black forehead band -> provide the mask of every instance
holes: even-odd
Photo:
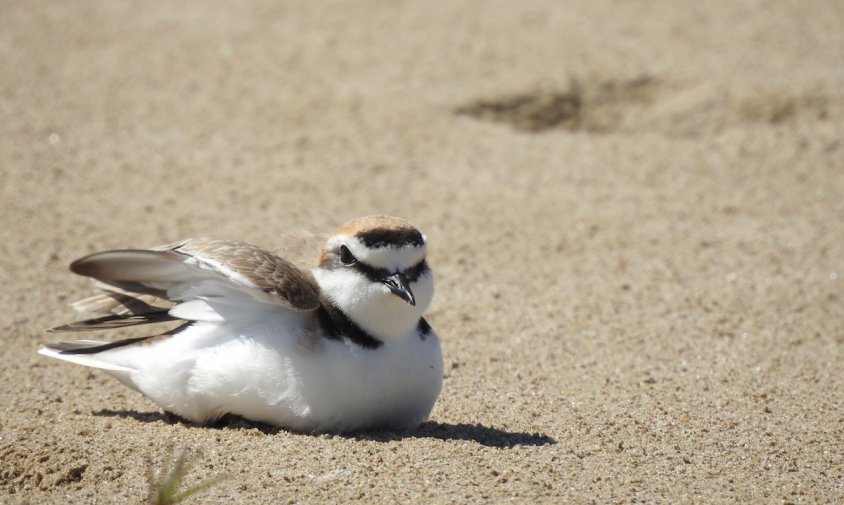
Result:
[[[378,230],[372,230],[358,233],[354,236],[361,241],[367,248],[376,248],[389,246],[396,247],[405,247],[410,246],[419,247],[425,245],[425,241],[423,235],[418,230],[410,228],[398,228],[400,229]]]

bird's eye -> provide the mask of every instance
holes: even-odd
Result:
[[[344,244],[340,248],[340,260],[343,265],[351,265],[355,263],[356,259],[350,251]]]

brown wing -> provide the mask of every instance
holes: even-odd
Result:
[[[202,239],[193,239],[149,250],[117,250],[93,254],[71,263],[71,270],[78,274],[88,276],[127,292],[148,293],[162,298],[180,301],[167,295],[167,290],[178,284],[194,283],[212,278],[226,281],[246,292],[258,292],[275,297],[275,302],[297,311],[311,311],[319,307],[319,287],[310,272],[301,270],[290,262],[260,247],[243,242]]]
[[[284,259],[260,247],[242,242],[199,239],[184,241],[148,250],[118,250],[92,254],[73,262],[70,267],[73,272],[96,279],[105,292],[73,304],[77,310],[107,315],[56,327],[50,331],[73,331],[106,329],[167,321],[175,319],[201,320],[205,317],[223,317],[214,312],[217,301],[238,305],[237,314],[249,314],[251,310],[269,304],[300,312],[316,311],[320,304],[320,290],[313,276]]]
[[[301,269],[292,263],[263,248],[243,242],[205,239],[195,239],[177,244],[173,251],[188,258],[187,263],[195,263],[198,267],[212,271],[244,287],[257,289],[280,298],[290,308],[300,311],[312,311],[319,307],[320,290],[311,273]]]

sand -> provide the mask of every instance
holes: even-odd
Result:
[[[182,448],[200,452],[187,484],[225,473],[233,477],[193,499],[193,503],[729,502],[844,503],[844,24],[844,6],[836,1],[536,2],[77,2],[18,1],[0,4],[0,199],[0,261],[3,387],[0,391],[0,503],[139,503],[148,493],[146,474]],[[45,329],[74,317],[66,304],[91,292],[89,283],[67,271],[69,261],[99,249],[154,246],[194,235],[240,239],[275,248],[291,230],[329,231],[352,217],[376,213],[402,215],[427,232],[438,290],[428,318],[442,339],[446,368],[443,392],[428,422],[413,432],[314,437],[232,420],[210,429],[181,422],[103,374],[35,355]]]

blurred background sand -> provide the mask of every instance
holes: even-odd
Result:
[[[844,29],[844,4],[834,1],[564,2],[539,1],[360,2],[3,2],[0,6],[0,261],[3,387],[0,391],[0,503],[135,503],[145,498],[147,461],[162,465],[172,447],[202,451],[188,483],[226,472],[236,477],[204,493],[195,503],[492,502],[718,502],[821,503],[844,502]],[[36,356],[43,329],[73,317],[66,304],[88,293],[91,285],[67,272],[67,263],[82,255],[107,248],[145,247],[196,235],[246,240],[275,249],[290,230],[328,231],[353,217],[373,213],[403,215],[428,233],[438,290],[429,319],[442,338],[447,370],[442,394],[429,422],[410,434],[376,433],[354,437],[308,436],[235,421],[214,429],[192,426],[164,416],[155,405],[97,372]]]

